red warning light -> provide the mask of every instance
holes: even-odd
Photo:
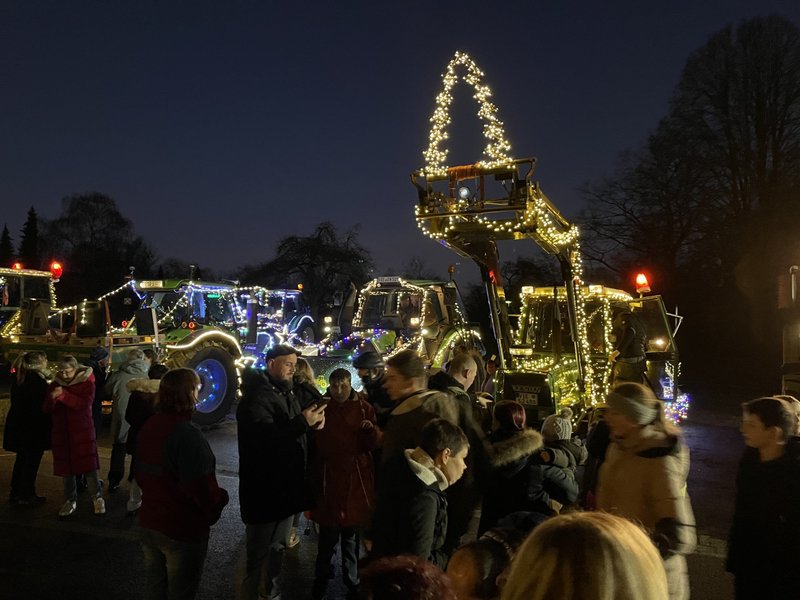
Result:
[[[121,325],[123,328],[127,328],[129,323],[127,320],[123,320],[121,323]]]
[[[58,261],[53,261],[50,266],[50,270],[52,275],[54,279],[60,279],[63,273],[63,266]]]
[[[20,262],[16,262],[12,264],[12,269],[15,270],[22,270],[23,268],[23,264]]]
[[[636,277],[636,291],[640,294],[645,293],[649,293],[651,290],[649,282],[646,274],[642,273],[638,273]]]
[[[197,325],[197,323],[192,321],[188,323],[188,329],[192,330],[196,329]]]

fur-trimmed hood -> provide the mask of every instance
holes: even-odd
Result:
[[[409,467],[416,477],[420,479],[425,485],[430,486],[437,483],[440,491],[444,491],[448,487],[449,483],[443,472],[435,465],[431,457],[421,448],[417,447],[416,449],[407,449],[404,451],[405,457]]]
[[[503,439],[492,444],[493,452],[492,466],[496,468],[506,467],[529,457],[538,450],[543,447],[543,437],[539,432],[532,429],[526,429],[524,431],[512,434],[511,437]]]
[[[60,386],[67,387],[84,382],[94,375],[91,367],[83,365],[79,365],[76,370],[75,374],[72,379],[68,381],[63,379],[58,375],[56,375],[53,381]]]
[[[127,382],[127,388],[129,392],[141,392],[153,394],[157,393],[159,388],[160,383],[160,379],[150,379],[139,378],[135,379],[132,379]]]

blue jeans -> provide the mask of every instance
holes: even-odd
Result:
[[[84,473],[89,489],[92,498],[96,498],[102,496],[102,485],[99,480],[98,471]],[[70,475],[63,477],[65,499],[75,501],[77,500],[77,475]]]
[[[343,581],[348,590],[355,591],[359,584],[358,569],[359,537],[357,527],[338,528],[319,525],[318,550],[315,567],[316,586],[322,589],[326,582],[333,577],[334,573],[332,562],[335,552],[337,543],[340,543],[342,556],[342,571]]]
[[[279,521],[255,524],[246,524],[246,553],[241,566],[239,588],[237,598],[241,600],[257,600],[260,596],[271,599],[280,597],[280,589],[278,581],[281,570],[282,562],[294,516],[291,515]]]
[[[147,600],[190,600],[195,598],[199,587],[208,545],[208,539],[196,542],[180,542],[154,530],[142,528],[140,532],[140,540],[144,556],[145,578],[145,592],[143,597]]]

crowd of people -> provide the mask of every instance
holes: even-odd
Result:
[[[243,600],[280,599],[284,556],[297,541],[298,517],[304,513],[318,528],[316,561],[307,596],[313,600],[331,598],[336,556],[341,558],[341,579],[348,598],[396,599],[684,599],[690,594],[686,557],[696,545],[695,523],[687,488],[689,451],[678,428],[665,419],[662,404],[634,369],[619,369],[605,403],[593,412],[585,440],[573,434],[573,413],[567,408],[533,424],[524,405],[511,401],[493,401],[483,358],[475,351],[457,349],[444,369],[431,375],[417,353],[403,350],[385,360],[375,352],[363,352],[353,361],[364,388],[357,393],[349,369],[330,372],[325,393],[318,392],[312,368],[291,345],[275,345],[265,355],[265,368],[245,370],[236,414],[239,461],[239,502],[245,537],[242,560],[236,576],[237,597]],[[43,504],[35,482],[44,451],[52,450],[54,474],[64,478],[64,502],[57,515],[65,520],[78,510],[79,491],[86,486],[94,514],[106,512],[97,449],[98,397],[112,400],[112,455],[106,491],[113,494],[125,477],[125,454],[130,455],[128,512],[138,516],[148,598],[194,598],[198,590],[211,532],[230,498],[216,481],[214,453],[191,420],[201,383],[192,369],[168,369],[137,349],[106,379],[107,352],[98,347],[86,366],[65,355],[50,374],[45,354],[29,351],[16,366],[3,448],[16,453],[9,500],[19,506]],[[746,402],[742,430],[747,448],[740,463],[727,569],[735,575],[736,598],[793,598],[791,567],[800,556],[800,402],[786,395]]]

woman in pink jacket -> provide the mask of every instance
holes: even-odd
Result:
[[[44,409],[52,413],[52,446],[54,474],[63,477],[64,483],[65,502],[59,512],[59,518],[65,518],[76,512],[77,502],[76,476],[84,474],[93,500],[94,514],[105,514],[105,505],[102,495],[102,485],[98,476],[99,463],[97,449],[96,436],[92,415],[92,406],[95,392],[94,377],[91,367],[80,365],[73,356],[65,355],[59,361],[56,376],[50,387],[50,394]]]

